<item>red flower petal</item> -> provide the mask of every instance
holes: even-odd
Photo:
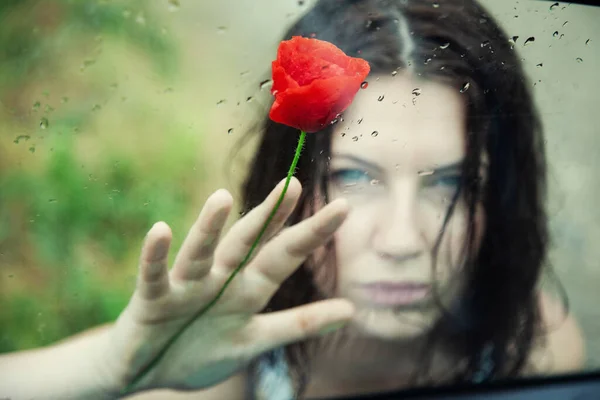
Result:
[[[349,106],[370,70],[369,64],[363,59],[348,57],[333,44],[319,40],[299,37],[294,37],[290,40],[281,42],[278,51],[277,60],[272,63],[274,81],[272,91],[276,98],[270,112],[270,118],[274,121],[309,132],[315,132],[323,129],[334,119]]]
[[[276,95],[276,100],[271,109],[269,116],[273,121],[297,128],[309,132],[316,132],[323,129],[350,105],[363,80],[350,77],[343,76],[321,80],[317,80],[309,85],[281,92]]]

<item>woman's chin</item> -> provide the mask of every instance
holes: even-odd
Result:
[[[416,338],[423,335],[431,326],[431,319],[422,312],[416,311],[401,311],[390,308],[371,308],[361,307],[357,311],[352,322],[352,327],[361,335],[387,340],[398,340]]]

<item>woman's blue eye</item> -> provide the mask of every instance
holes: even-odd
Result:
[[[432,185],[437,186],[442,186],[446,187],[455,188],[459,186],[461,182],[462,177],[459,175],[449,175],[445,176],[441,176],[437,178],[436,178],[432,181]]]
[[[368,173],[364,171],[356,169],[343,169],[335,171],[331,174],[331,179],[337,183],[341,184],[346,185],[356,184],[362,181],[369,182],[371,179]]]

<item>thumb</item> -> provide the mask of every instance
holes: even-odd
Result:
[[[329,299],[301,306],[291,309],[265,314],[256,315],[256,350],[259,354],[265,351],[302,340],[308,337],[332,332],[347,324],[351,319],[356,309],[351,302],[345,299]]]

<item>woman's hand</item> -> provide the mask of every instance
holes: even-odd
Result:
[[[346,217],[349,206],[342,200],[334,201],[309,218],[293,226],[282,229],[284,223],[294,209],[301,191],[300,183],[293,177],[286,195],[254,255],[232,281],[218,301],[206,313],[195,320],[168,350],[158,364],[153,368],[133,387],[134,391],[161,388],[192,390],[209,387],[226,379],[245,367],[254,357],[270,349],[303,339],[331,326],[350,319],[354,310],[351,303],[342,299],[331,299],[279,312],[258,315],[284,280],[291,275],[313,250],[327,242]],[[214,299],[227,279],[244,258],[276,203],[283,188],[283,180],[270,194],[264,202],[234,224],[220,242],[221,231],[232,208],[233,199],[226,190],[218,190],[209,197],[184,242],[172,267],[168,269],[167,261],[172,235],[168,226],[161,222],[154,225],[147,235],[142,249],[136,290],[126,308],[119,317],[111,332],[110,347],[105,350],[105,367],[111,372],[109,386],[120,390],[128,385],[156,356],[172,336],[201,309]]]

